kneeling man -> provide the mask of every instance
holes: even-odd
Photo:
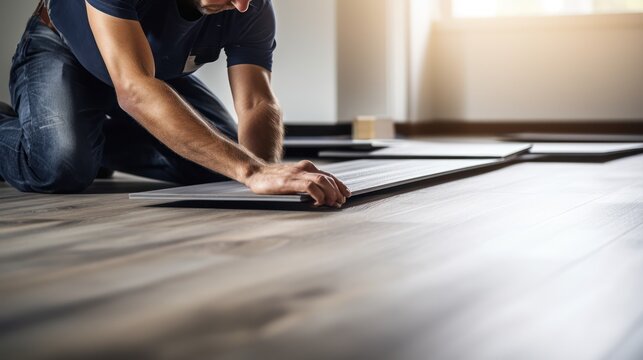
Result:
[[[275,18],[271,0],[47,0],[40,2],[24,33],[13,59],[10,81],[13,109],[5,105],[0,108],[0,177],[21,191],[52,193],[80,192],[91,184],[101,167],[181,184],[212,182],[226,177],[239,181],[258,194],[309,193],[318,205],[341,206],[350,194],[345,185],[332,175],[321,171],[308,161],[291,164],[280,164],[283,135],[281,111],[270,84],[273,51],[275,47]],[[220,101],[192,73],[205,63],[216,61],[223,49],[227,56],[228,74],[239,124],[238,128]]]

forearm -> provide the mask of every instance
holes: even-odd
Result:
[[[268,162],[280,162],[282,157],[283,135],[283,129],[282,112],[278,105],[274,103],[263,102],[248,110],[239,111],[239,140],[241,145],[258,157]]]
[[[246,178],[259,168],[264,165],[263,161],[220,134],[205,120],[170,87],[162,81],[150,77],[146,77],[131,83],[127,91],[120,91],[124,96],[118,96],[121,107],[144,126],[149,132],[167,146],[178,154],[209,169],[241,182],[245,182]]]

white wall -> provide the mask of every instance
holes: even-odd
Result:
[[[337,38],[338,56],[338,119],[346,121],[360,114],[385,114],[387,110],[386,82],[387,62],[386,52],[387,48],[386,30],[388,26],[386,19],[386,0],[352,0],[342,2],[337,11],[337,22],[338,34]]]
[[[534,121],[643,120],[643,14],[492,20],[467,20],[436,24],[432,36],[431,53],[424,66],[431,69],[431,98],[426,99],[431,105],[417,117],[427,119],[481,121]]]
[[[392,118],[401,121],[408,118],[408,103],[407,99],[408,81],[408,0],[343,0],[337,10],[338,81],[338,118],[340,122],[347,122],[359,115],[378,115]]]
[[[337,122],[337,67],[335,1],[325,0],[274,0],[278,21],[277,44],[272,75],[274,88],[283,108],[286,122],[293,123],[333,124]],[[198,76],[229,106],[234,115],[225,66],[225,55],[216,64],[210,64],[199,70]]]
[[[27,21],[29,17],[36,7],[36,1],[0,1],[0,100],[9,104],[10,98],[8,88],[11,59],[14,53],[16,45],[19,41]]]
[[[412,122],[421,122],[433,118],[433,107],[432,100],[439,89],[432,87],[434,75],[432,69],[435,56],[434,41],[433,22],[443,17],[442,1],[437,0],[409,0],[409,19],[408,24],[409,30],[407,59],[408,65],[408,114],[407,121]]]

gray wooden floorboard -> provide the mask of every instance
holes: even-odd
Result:
[[[643,154],[604,162],[520,162],[496,169],[429,181],[350,200],[346,209],[323,211],[206,208],[202,206],[163,206],[163,202],[128,201],[127,192],[155,189],[167,185],[118,174],[115,179],[98,181],[87,193],[75,195],[21,194],[0,182],[0,358],[173,358],[452,359],[639,359],[643,357],[643,170]]]

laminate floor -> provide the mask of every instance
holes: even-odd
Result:
[[[643,359],[643,154],[603,162],[525,162],[422,183],[352,199],[343,210],[313,210],[306,208],[238,208],[192,203],[171,204],[128,200],[127,193],[159,188],[165,185],[118,174],[115,179],[97,181],[87,193],[76,195],[21,194],[0,182],[0,359],[112,359],[119,358],[206,359]]]

